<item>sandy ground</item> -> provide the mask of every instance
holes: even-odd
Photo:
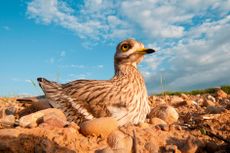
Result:
[[[179,115],[179,119],[170,119],[170,116],[163,118],[156,116],[166,121],[159,120],[153,121],[154,115],[150,115],[146,120],[146,122],[139,125],[129,125],[120,127],[108,136],[84,136],[80,131],[80,127],[74,123],[63,124],[61,123],[53,121],[45,123],[41,121],[30,127],[24,127],[19,124],[19,119],[24,116],[40,110],[47,107],[43,105],[37,105],[24,103],[16,101],[16,98],[0,98],[0,152],[13,153],[51,153],[98,152],[105,153],[118,152],[155,153],[159,152],[192,153],[198,152],[207,153],[224,153],[230,152],[230,96],[224,93],[217,93],[212,95],[208,94],[200,95],[187,95],[183,94],[179,96],[171,96],[167,95],[161,96],[153,96],[149,97],[153,110],[152,114],[158,111],[161,112],[165,112],[159,106],[169,105],[175,108]],[[113,139],[115,134],[116,140]]]

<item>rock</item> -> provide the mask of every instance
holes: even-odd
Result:
[[[118,128],[118,124],[116,120],[114,118],[110,117],[102,117],[104,118],[99,118],[84,122],[80,125],[80,130],[82,134],[86,135],[90,135],[101,136],[105,137]]]
[[[169,124],[171,124],[175,122],[177,122],[177,121],[179,117],[179,115],[174,107],[167,105],[160,105],[152,109],[149,115],[149,118],[153,118],[155,117],[159,118],[163,120]]]
[[[44,123],[49,125],[50,126],[57,127],[61,128],[67,125],[68,122],[66,120],[62,120],[62,119],[55,117],[57,116],[51,115],[53,116],[45,116],[43,117],[43,121]]]
[[[184,99],[178,96],[173,96],[170,101],[171,101],[172,106],[173,105],[178,105],[176,104],[180,103],[184,101]]]
[[[185,99],[188,99],[189,98],[186,94],[182,93],[180,96]]]
[[[0,119],[0,125],[5,128],[13,127],[15,123],[15,116],[13,115],[6,115],[4,118]]]
[[[179,102],[173,105],[173,106],[177,108],[177,107],[182,106],[186,106],[184,105],[190,106],[196,104],[194,105],[198,105],[198,103],[192,100],[184,100],[186,101]]]
[[[5,109],[5,114],[8,115],[15,115],[17,109],[13,106],[10,106]]]
[[[203,105],[204,106],[206,107],[211,106],[215,106],[215,103],[213,101],[206,99],[208,100],[204,100]]]
[[[185,102],[187,106],[197,105],[199,104],[195,101],[191,100],[186,100]]]
[[[122,133],[122,132],[118,130],[113,132],[108,136],[107,141],[107,142],[110,148],[111,148],[115,151],[122,151],[122,150],[128,153],[129,152],[131,152],[132,148],[132,138],[129,136]]]
[[[201,106],[204,105],[204,99],[203,98],[199,98],[197,101],[199,106],[200,104]]]
[[[218,114],[226,110],[224,109],[226,108],[213,106],[208,106],[206,109],[206,112],[212,114]]]
[[[208,99],[214,102],[216,102],[216,100],[213,96],[209,95],[208,94],[207,99]]]
[[[161,125],[162,124],[167,125],[167,123],[161,119],[156,117],[154,117],[150,119],[150,124],[154,125],[152,126]]]
[[[222,90],[221,89],[217,89],[216,94],[217,98],[222,99],[229,97],[227,96],[229,95]]]
[[[32,128],[38,126],[38,123],[41,123],[43,118],[44,114],[40,112],[35,112],[37,113],[34,113],[24,116],[19,119],[19,124],[21,127],[28,128]]]
[[[24,116],[19,119],[19,125],[22,127],[30,128],[38,126],[38,124],[44,122],[44,120],[51,124],[56,125],[54,124],[59,125],[57,124],[61,125],[58,123],[61,119],[64,122],[66,122],[66,118],[64,114],[61,110],[54,108],[51,108],[43,110]],[[57,119],[54,119],[55,118]]]

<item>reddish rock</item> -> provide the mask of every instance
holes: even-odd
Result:
[[[175,122],[177,122],[177,121],[179,117],[179,115],[174,107],[167,105],[160,105],[152,109],[149,115],[149,118],[153,118],[155,117],[159,118],[163,120],[169,124],[171,124]]]
[[[150,119],[150,124],[152,124],[154,126],[162,124],[167,125],[167,123],[163,120],[159,118],[155,117],[154,117]]]
[[[132,138],[130,136],[126,135],[120,131],[118,130],[113,132],[108,136],[107,141],[107,142],[110,148],[111,148],[115,151],[129,152],[131,152],[132,148]]]
[[[5,128],[13,127],[15,123],[15,116],[13,115],[6,115],[6,116],[0,119],[0,125]]]
[[[59,126],[62,124],[61,122],[65,123],[67,119],[66,118],[66,117],[62,111],[58,109],[53,108],[49,108],[49,109],[42,110],[28,115],[24,116],[19,119],[19,124],[21,127],[25,127],[30,128],[38,126],[39,123],[41,123],[45,121],[51,124],[55,125],[55,124]]]
[[[99,118],[84,122],[80,125],[80,129],[81,133],[87,136],[88,135],[97,136],[101,136],[105,137],[118,128],[118,124],[116,120],[114,118],[110,117],[102,117],[104,118]]]
[[[204,106],[206,107],[211,106],[215,106],[215,103],[213,101],[206,99],[208,100],[204,100],[203,105]]]
[[[217,90],[216,94],[217,98],[221,99],[229,97],[228,96],[228,94],[223,91],[224,90],[218,89]]]
[[[225,108],[221,107],[212,106],[208,106],[206,109],[206,112],[212,114],[217,114],[221,113],[225,111]]]

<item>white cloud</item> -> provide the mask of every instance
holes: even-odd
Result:
[[[165,48],[164,59],[157,65],[165,64],[167,63],[167,69],[163,71],[165,78],[165,84],[167,90],[179,90],[195,88],[202,88],[214,86],[224,84],[230,84],[230,67],[227,65],[230,65],[230,50],[229,52],[230,45],[229,41],[230,35],[230,16],[226,16],[225,18],[217,21],[207,22],[200,25],[191,29],[183,39],[179,43],[174,46],[170,48]],[[155,73],[148,77],[148,84],[156,80],[161,78],[159,71],[158,73]],[[150,66],[155,64],[151,61],[144,61]],[[156,69],[159,70],[159,65]],[[171,62],[168,62],[164,60],[168,60]],[[164,50],[161,51],[164,52]]]

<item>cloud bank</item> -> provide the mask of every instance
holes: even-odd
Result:
[[[160,90],[159,81],[163,77],[163,82],[166,90],[183,90],[209,87],[224,84],[230,84],[230,50],[230,0],[211,0],[207,1],[199,0],[171,0],[167,1],[155,0],[113,0],[109,1],[103,0],[85,0],[80,4],[71,0],[70,2],[59,0],[33,0],[28,3],[27,12],[29,18],[34,20],[38,23],[49,25],[50,24],[58,25],[73,32],[85,41],[93,42],[102,41],[100,42],[109,41],[130,37],[134,37],[144,41],[149,46],[155,47],[159,49],[159,53],[155,55],[145,58],[143,66],[140,67],[147,81],[150,92]]]

